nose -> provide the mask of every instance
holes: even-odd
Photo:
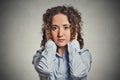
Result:
[[[58,37],[62,37],[63,36],[63,32],[62,28],[60,29],[59,29],[58,33]]]

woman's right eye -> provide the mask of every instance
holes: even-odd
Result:
[[[56,26],[52,26],[52,30],[54,31],[58,30],[58,27]]]

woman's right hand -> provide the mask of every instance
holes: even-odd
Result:
[[[51,39],[51,33],[50,29],[48,29],[46,28],[45,30],[47,41]]]
[[[53,40],[50,39],[46,42],[46,44],[45,44],[45,49],[47,51],[50,53],[50,52],[53,52],[56,53],[57,47]],[[49,51],[51,51],[49,52]]]

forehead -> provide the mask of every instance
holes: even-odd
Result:
[[[53,16],[52,21],[52,25],[57,25],[70,24],[68,20],[68,17],[66,15],[59,13],[61,14],[55,14],[57,15]]]

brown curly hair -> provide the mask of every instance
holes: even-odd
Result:
[[[82,23],[81,18],[81,13],[77,11],[79,10],[73,8],[75,7],[72,6],[66,6],[62,5],[64,6],[57,6],[50,9],[48,9],[47,8],[46,13],[43,14],[43,23],[42,34],[43,32],[42,38],[43,38],[41,42],[41,47],[44,48],[45,46],[46,41],[47,43],[47,39],[45,33],[46,35],[45,30],[45,28],[50,29],[51,29],[53,15],[54,17],[55,15],[60,13],[66,15],[68,18],[68,20],[71,26],[70,25],[71,31],[71,39],[72,41],[75,37],[77,31],[78,34],[77,39],[80,45],[80,48],[83,48],[84,44],[83,37],[82,39],[81,33],[82,35],[81,30]]]

